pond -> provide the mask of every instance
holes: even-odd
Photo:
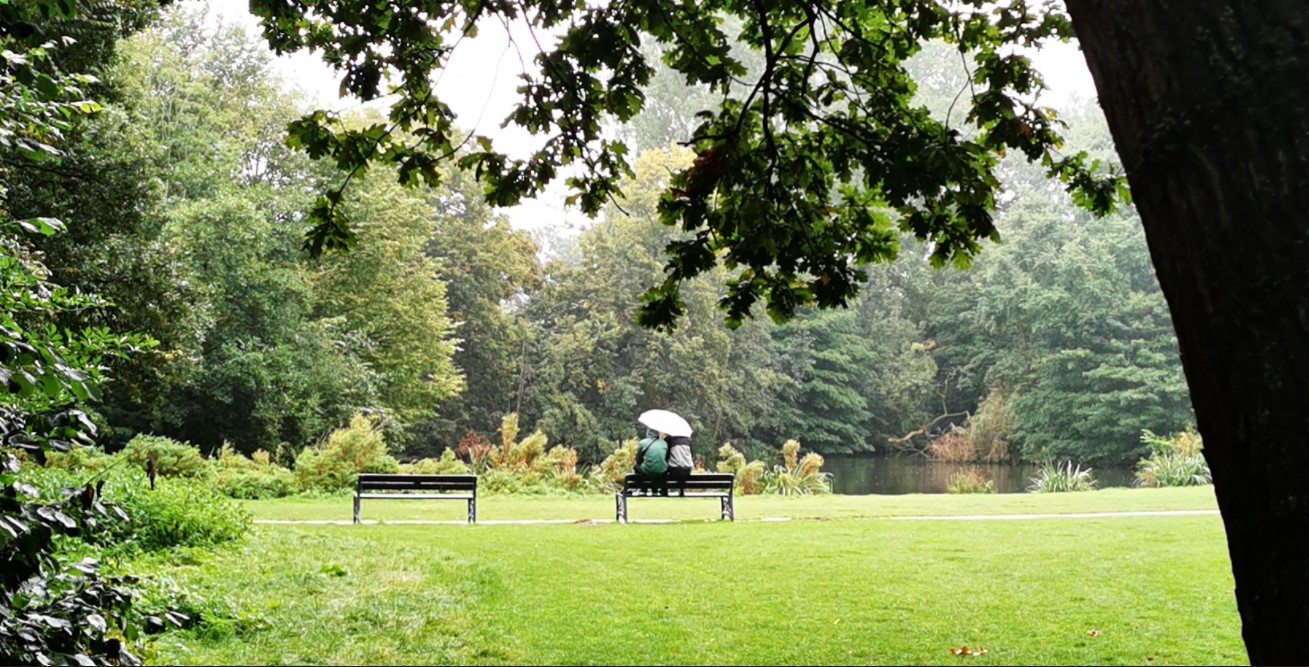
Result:
[[[828,456],[822,469],[833,474],[833,493],[855,495],[879,494],[888,495],[919,493],[946,493],[950,477],[958,471],[974,467],[985,479],[994,480],[998,493],[1024,493],[1031,478],[1035,476],[1038,466],[1031,464],[960,463],[929,460],[921,457],[903,456]],[[1133,470],[1130,466],[1090,466],[1098,488],[1132,486]]]

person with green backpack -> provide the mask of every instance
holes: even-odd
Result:
[[[668,446],[665,440],[652,432],[647,432],[647,437],[642,439],[639,443],[634,462],[634,472],[648,479],[662,479],[668,474]]]

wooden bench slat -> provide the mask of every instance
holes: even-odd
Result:
[[[413,484],[389,483],[380,484],[376,483],[370,483],[366,484],[358,484],[357,488],[365,490],[395,490],[399,491],[408,490],[470,490],[476,487],[474,484],[447,484],[435,483]]]
[[[473,500],[474,496],[463,493],[456,494],[452,493],[355,493],[361,498],[378,498],[378,500],[412,500],[445,500]]]

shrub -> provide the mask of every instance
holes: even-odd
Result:
[[[98,473],[121,461],[120,457],[107,455],[101,448],[89,447],[74,447],[66,452],[51,451],[45,454],[45,468],[72,471],[84,471],[92,473]]]
[[[952,427],[950,431],[932,440],[927,447],[927,454],[934,460],[940,461],[957,462],[972,461],[977,459],[977,451],[976,444],[969,435],[967,430],[956,427]]]
[[[453,450],[446,448],[439,459],[428,458],[406,464],[400,464],[400,472],[408,474],[470,474],[469,466],[460,461]]]
[[[249,459],[235,451],[229,443],[224,443],[217,458],[210,462],[215,473],[215,486],[229,497],[244,499],[260,499],[284,497],[294,493],[297,478],[288,470],[271,462],[271,456],[263,450],[258,450]]]
[[[799,459],[799,442],[793,439],[787,441],[782,448],[783,464],[763,474],[764,491],[786,495],[826,494],[831,492],[831,481],[828,475],[820,471],[824,461],[821,455],[811,452]]]
[[[471,470],[475,472],[484,470],[488,467],[490,454],[493,448],[491,444],[479,434],[469,431],[457,444],[455,452],[457,456],[466,458],[469,462]]]
[[[991,494],[996,493],[994,480],[989,480],[984,477],[974,468],[955,472],[948,481],[947,492],[951,494],[961,494],[982,493]]]
[[[141,664],[134,654],[141,629],[141,615],[132,609],[133,598],[126,579],[102,576],[96,558],[79,558],[69,546],[81,545],[89,530],[120,518],[103,505],[94,487],[70,485],[47,494],[23,478],[38,476],[47,482],[59,475],[70,478],[69,472],[22,468],[7,447],[0,445],[0,507],[6,532],[0,542],[0,658],[2,664]]]
[[[621,487],[625,476],[634,470],[636,452],[639,446],[639,441],[632,439],[623,442],[597,466],[592,468],[591,473],[592,487],[603,491],[613,491]]]
[[[1091,491],[1095,488],[1096,484],[1090,468],[1082,470],[1079,463],[1074,469],[1074,464],[1070,461],[1066,461],[1063,466],[1049,462],[1044,463],[1038,470],[1037,476],[1031,479],[1028,489],[1030,493],[1049,493]]]
[[[127,524],[127,534],[112,546],[116,550],[135,547],[145,552],[175,547],[209,547],[240,539],[248,533],[251,522],[250,514],[210,484],[174,479],[160,480],[152,492],[140,476],[133,479],[120,479],[119,483],[106,488],[106,500],[123,508],[130,520]]]
[[[974,445],[977,460],[996,462],[1009,460],[1010,456],[1009,450],[1016,417],[1013,407],[1012,393],[1001,390],[991,390],[980,403],[976,412],[968,420],[968,436]]]
[[[754,495],[764,492],[763,478],[766,468],[764,462],[756,460],[747,463],[744,455],[732,447],[730,443],[726,443],[718,449],[719,459],[716,469],[720,472],[733,473],[737,476],[735,488],[741,495]]]
[[[397,461],[388,454],[386,444],[381,431],[366,417],[357,414],[352,418],[348,427],[334,431],[319,449],[306,447],[296,460],[295,473],[300,490],[337,491],[353,487],[357,474],[362,472],[385,473],[396,473],[400,469]]]
[[[153,465],[154,474],[160,477],[179,477],[194,478],[207,476],[211,472],[199,450],[189,443],[179,442],[166,437],[142,434],[133,438],[127,445],[122,453],[130,462],[143,470],[149,470]]]
[[[96,485],[104,502],[122,511],[112,511],[82,532],[82,540],[111,553],[149,552],[175,547],[208,547],[239,539],[249,531],[251,516],[206,480],[159,479],[153,492],[143,472],[133,467],[120,466],[103,474]],[[21,474],[22,481],[37,489],[42,497],[55,497],[61,490],[85,488],[92,477],[86,474],[57,469],[25,468]]]
[[[1151,456],[1138,461],[1135,476],[1137,485],[1151,487],[1196,486],[1212,484],[1212,474],[1202,453],[1203,444],[1200,436],[1189,428],[1183,432],[1170,437],[1159,436],[1147,429],[1142,432],[1141,441],[1151,447]]]
[[[509,472],[530,472],[541,473],[546,471],[550,465],[544,460],[545,449],[549,438],[539,430],[515,444],[514,440],[518,433],[518,417],[514,412],[503,417],[501,431],[501,444],[491,449],[487,456],[486,468]]]
[[[553,486],[570,491],[576,491],[585,487],[587,481],[577,472],[578,452],[574,449],[560,446],[556,446],[547,453],[545,459],[549,467]]]

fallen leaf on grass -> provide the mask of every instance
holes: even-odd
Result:
[[[1092,629],[1087,631],[1087,635],[1091,637],[1096,637],[1100,636],[1101,632],[1097,629]]]
[[[983,647],[979,646],[975,649],[971,649],[966,645],[959,648],[950,648],[949,650],[952,655],[959,656],[975,657],[986,654],[988,651]]]

